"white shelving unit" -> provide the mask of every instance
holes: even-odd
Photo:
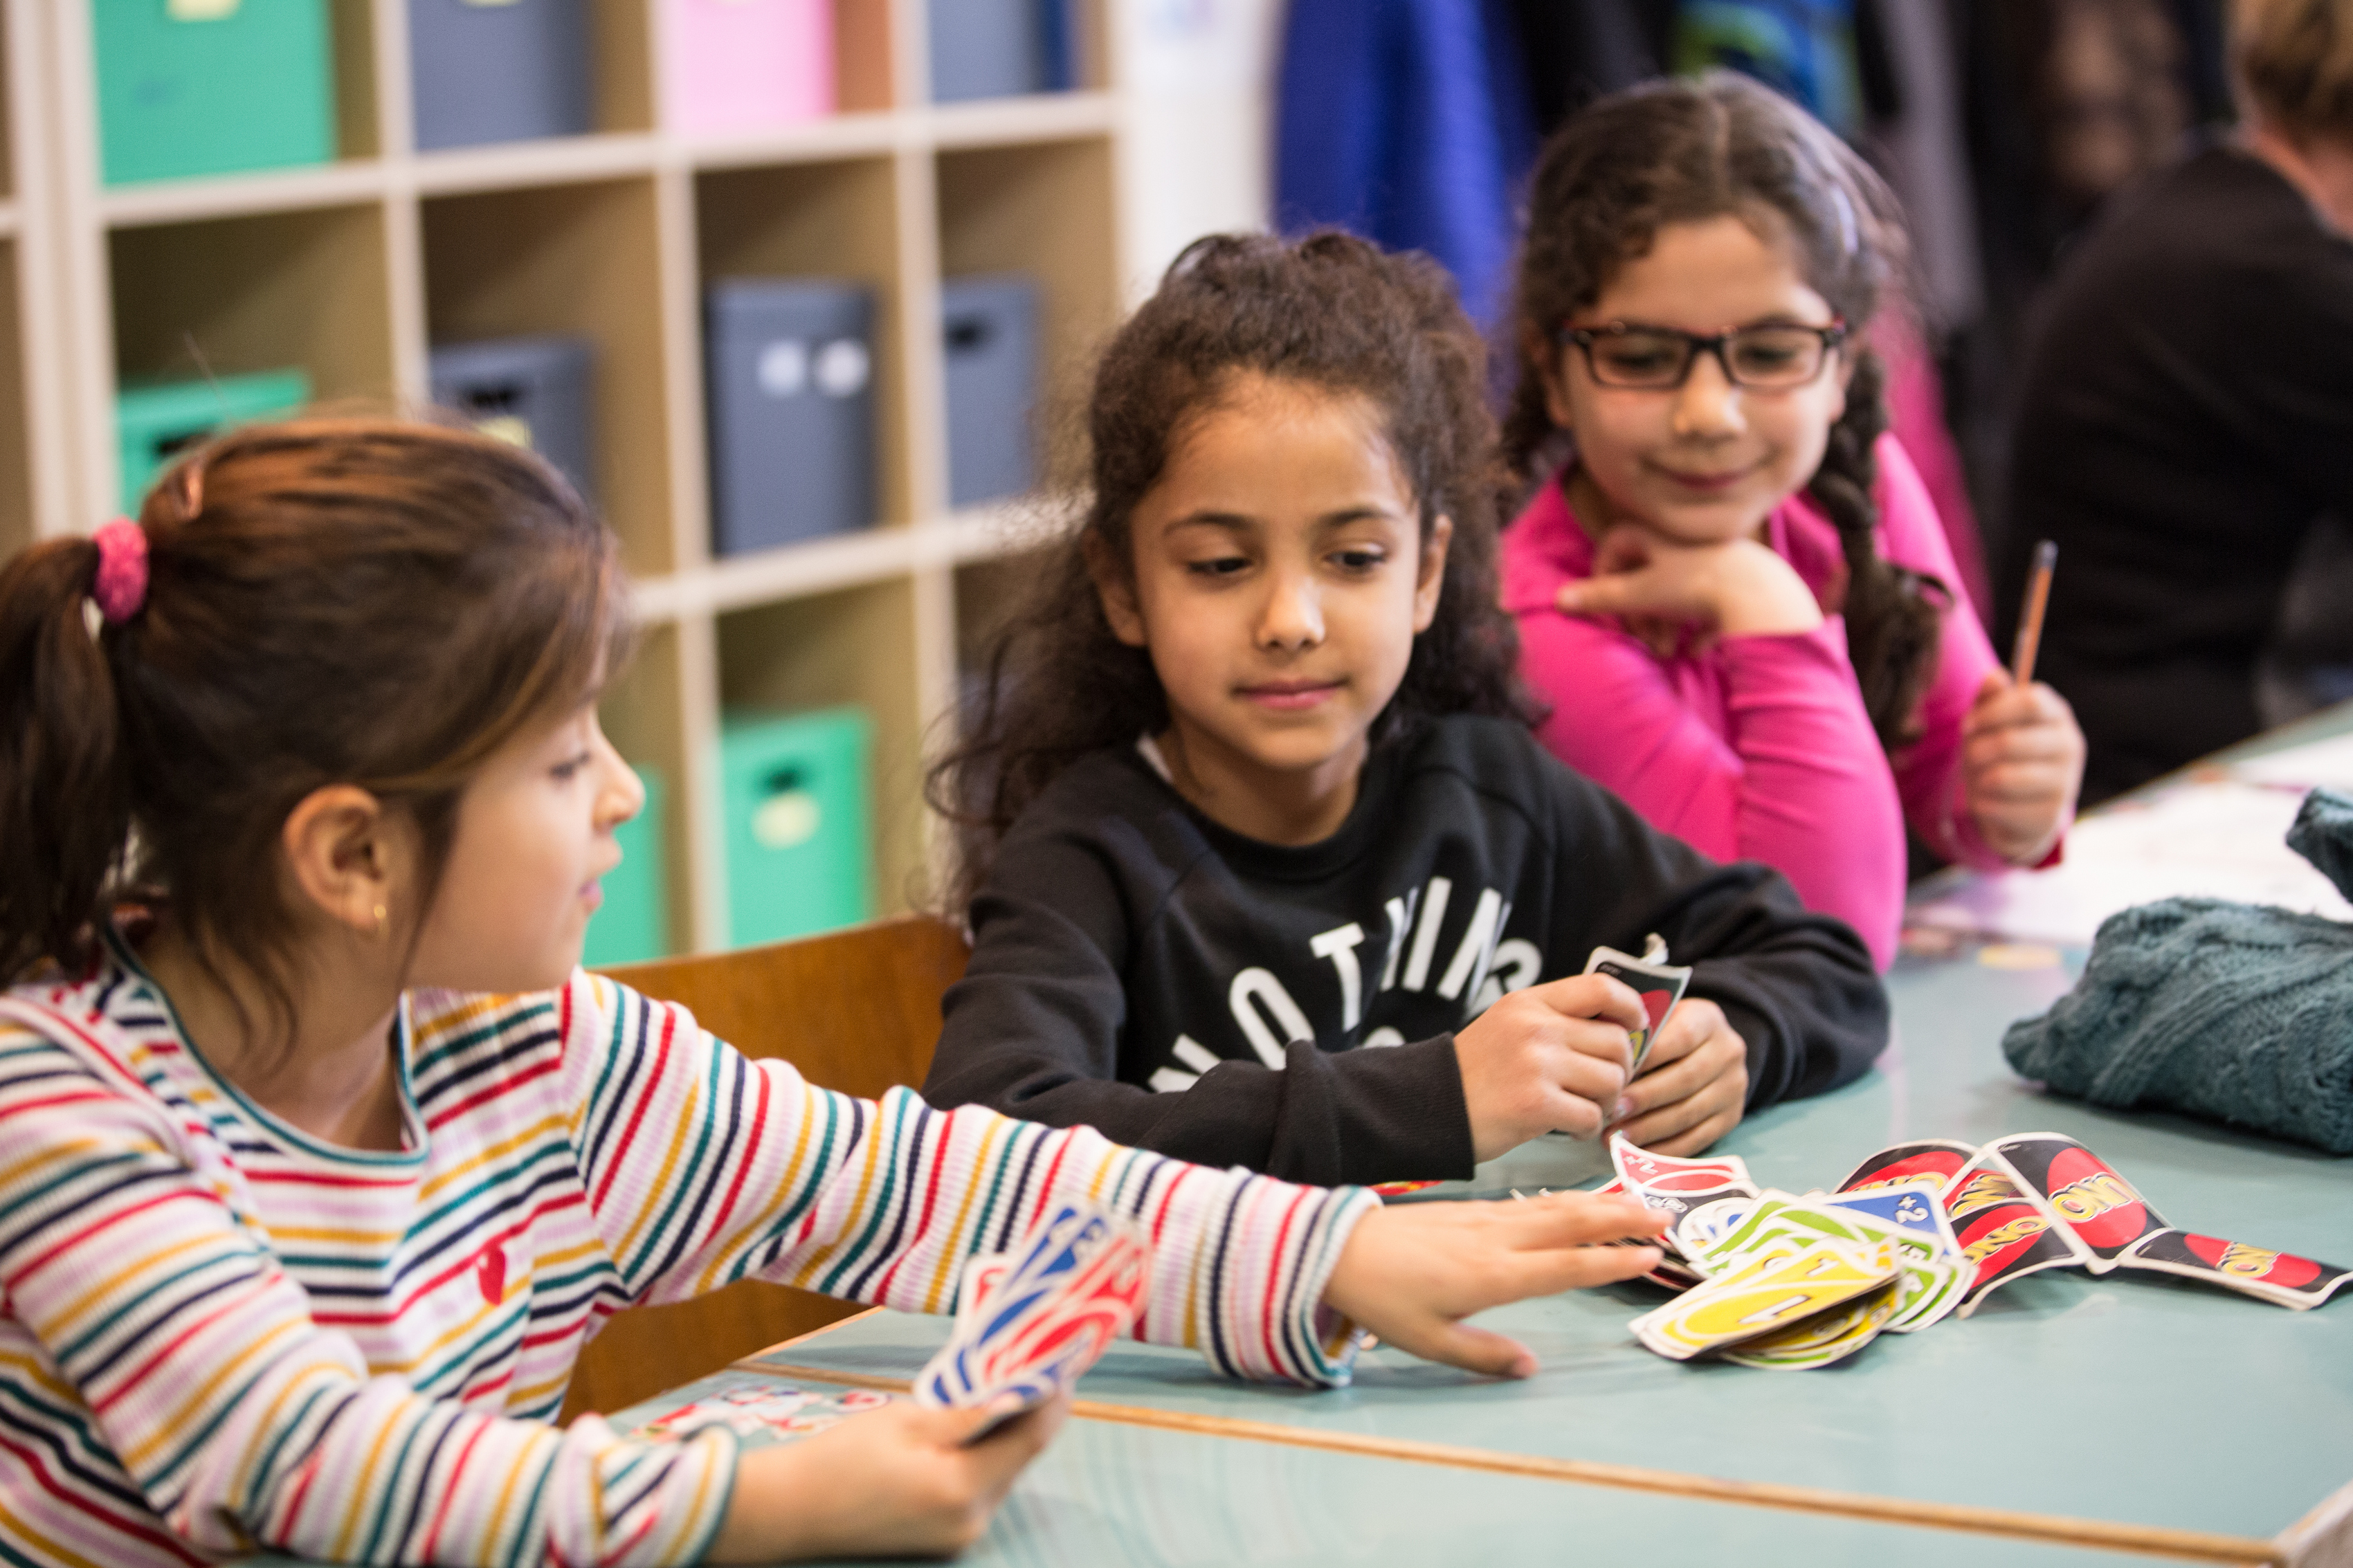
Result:
[[[960,629],[1006,579],[987,565],[1020,544],[1000,517],[948,512],[939,299],[942,275],[1018,267],[1042,282],[1049,384],[1076,369],[1134,292],[1118,193],[1133,102],[1119,88],[1119,0],[1094,0],[1084,88],[1069,93],[944,106],[928,104],[923,0],[836,0],[840,113],[766,134],[689,141],[661,129],[651,0],[596,0],[599,129],[581,137],[423,154],[411,150],[406,7],[401,0],[333,0],[342,159],[323,167],[113,187],[100,183],[89,0],[0,0],[5,5],[7,185],[0,208],[0,273],[14,279],[19,309],[0,321],[0,544],[92,526],[115,510],[114,394],[124,374],[194,372],[191,342],[217,373],[302,364],[322,397],[416,405],[426,398],[427,344],[438,338],[558,331],[588,334],[599,345],[597,491],[636,582],[642,653],[607,700],[607,725],[624,752],[670,779],[671,945],[681,952],[724,945],[728,911],[715,747],[723,708],[861,704],[873,714],[877,885],[884,908],[903,907],[924,869],[930,838],[919,796],[923,744],[956,690]],[[881,517],[877,528],[764,553],[714,560],[710,547],[700,300],[710,278],[747,273],[854,276],[876,289]]]

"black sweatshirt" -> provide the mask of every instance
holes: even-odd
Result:
[[[1134,748],[1097,752],[1069,768],[1016,822],[971,910],[976,946],[966,975],[944,998],[944,1028],[923,1093],[942,1108],[976,1101],[1048,1125],[1092,1124],[1116,1141],[1213,1166],[1235,1165],[1315,1184],[1462,1177],[1475,1163],[1452,1032],[1505,991],[1580,972],[1598,943],[1638,952],[1650,931],[1696,969],[1687,994],[1715,1000],[1747,1044],[1751,1108],[1830,1089],[1859,1077],[1885,1044],[1888,1007],[1865,946],[1841,921],[1804,911],[1786,880],[1758,863],[1720,866],[1648,826],[1619,799],[1551,757],[1519,726],[1460,716],[1372,753],[1349,817],[1334,836],[1311,847],[1275,847],[1227,831],[1189,806]]]
[[[1995,588],[1999,646],[2007,646],[2036,540],[2060,543],[2038,672],[2072,702],[2089,745],[2084,797],[2101,800],[2257,731],[2256,661],[2277,620],[2299,549],[2325,510],[2353,520],[2353,241],[2327,229],[2305,197],[2269,164],[2241,150],[2219,147],[2193,156],[2126,194],[2066,261],[2041,308],[2042,324],[2024,368]]]

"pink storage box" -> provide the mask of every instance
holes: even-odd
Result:
[[[689,134],[754,130],[826,116],[835,110],[833,0],[659,0],[663,36],[665,122],[670,129]]]

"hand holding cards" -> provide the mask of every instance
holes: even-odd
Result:
[[[976,1255],[965,1263],[955,1330],[915,1381],[916,1402],[934,1408],[1005,1405],[1001,1415],[965,1438],[973,1444],[1007,1421],[1071,1388],[1118,1338],[1127,1333],[1144,1307],[1150,1277],[1148,1240],[1139,1226],[1096,1205],[1070,1202],[1054,1208],[1010,1254]]]

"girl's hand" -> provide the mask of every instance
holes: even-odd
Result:
[[[798,1442],[743,1453],[728,1511],[707,1560],[762,1563],[808,1557],[949,1555],[974,1544],[1020,1470],[1043,1449],[1069,1415],[1067,1394],[1024,1415],[970,1448],[962,1440],[990,1419],[989,1408],[940,1411],[897,1401]]]
[[[1323,1301],[1388,1342],[1422,1357],[1491,1375],[1525,1377],[1537,1370],[1535,1357],[1524,1345],[1492,1331],[1463,1326],[1459,1320],[1488,1308],[1529,1297],[1635,1278],[1658,1265],[1662,1254],[1655,1246],[1608,1247],[1601,1243],[1661,1235],[1667,1216],[1630,1198],[1565,1193],[1522,1202],[1430,1203],[1383,1208],[1357,1222],[1329,1279]]]
[[[2084,767],[2085,742],[2067,702],[2051,688],[2039,682],[2019,689],[2005,671],[1988,673],[1963,724],[1963,784],[1965,803],[1987,847],[2012,865],[2035,865],[2044,859],[2072,820]]]
[[[1669,540],[1634,524],[1619,524],[1603,536],[1596,549],[1593,576],[1561,586],[1556,603],[1565,613],[1617,616],[1659,657],[1668,657],[1689,640],[1694,630],[1704,637],[1799,634],[1819,626],[1824,617],[1814,596],[1793,568],[1768,546],[1751,538],[1691,545]]]
[[[1663,1154],[1687,1156],[1703,1152],[1737,1124],[1743,1115],[1748,1084],[1746,1044],[1715,1002],[1702,998],[1684,998],[1652,1043],[1642,1071],[1622,1096],[1611,1119],[1614,1129],[1637,1145]]]
[[[1624,1089],[1632,1055],[1629,1030],[1643,1026],[1645,1015],[1638,996],[1624,984],[1604,975],[1579,975],[1508,994],[1455,1035],[1455,1044],[1476,1159],[1485,1161],[1555,1129],[1589,1139],[1599,1131],[1609,1108]]]

